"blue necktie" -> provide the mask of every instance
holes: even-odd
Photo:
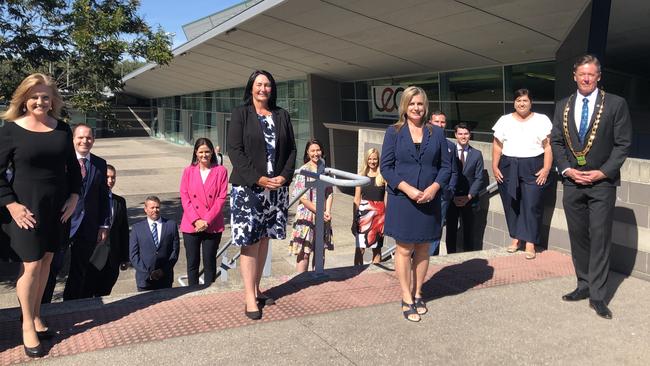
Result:
[[[580,143],[582,144],[583,143],[587,133],[588,119],[589,113],[588,102],[589,102],[588,98],[584,98],[583,100],[583,104],[580,123],[579,134]]]
[[[152,224],[151,231],[153,239],[154,244],[156,248],[159,248],[159,243],[157,227],[157,223],[155,222],[153,223]]]

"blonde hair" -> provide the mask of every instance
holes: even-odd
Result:
[[[38,85],[44,85],[50,88],[51,92],[51,109],[47,114],[56,119],[60,119],[60,113],[63,106],[63,100],[59,92],[55,82],[50,76],[40,73],[35,73],[26,77],[17,87],[12,96],[9,107],[6,112],[0,114],[0,118],[11,121],[13,121],[19,118],[25,114],[24,110],[26,101],[29,97],[30,92],[32,88]]]
[[[359,175],[368,176],[370,169],[368,162],[369,157],[373,154],[376,154],[379,162],[380,158],[380,154],[377,148],[371,148],[366,151],[364,158],[363,168],[359,171]],[[375,178],[375,186],[382,186],[385,184],[385,180],[381,174],[379,165],[378,163],[377,170],[377,175]]]
[[[407,112],[408,106],[413,97],[420,95],[423,97],[424,111],[423,119],[426,119],[428,112],[428,98],[425,91],[421,87],[411,86],[405,89],[402,94],[401,97],[398,110],[399,118],[394,125],[398,131],[406,124],[407,118]],[[427,123],[423,123],[429,127],[429,133],[432,129]]]

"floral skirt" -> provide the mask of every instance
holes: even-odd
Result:
[[[357,213],[357,222],[358,226],[357,231],[357,238],[356,243],[358,248],[381,248],[383,245],[385,213],[385,205],[383,201],[375,201],[361,200]]]
[[[314,251],[315,241],[315,223],[316,215],[306,208],[301,204],[299,204],[296,213],[291,240],[289,246],[290,253],[297,255],[302,252],[308,254]],[[324,229],[324,247],[328,250],[333,250],[334,248],[332,241],[332,231],[331,222],[325,222]]]

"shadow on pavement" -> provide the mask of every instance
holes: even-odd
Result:
[[[456,295],[462,293],[488,281],[493,278],[494,268],[488,264],[487,259],[471,259],[461,263],[446,266],[436,273],[427,281],[422,285],[422,296],[425,301],[433,300],[447,296]]]

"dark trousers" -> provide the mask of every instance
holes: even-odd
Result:
[[[441,211],[440,228],[444,227],[446,223],[446,213],[449,205],[451,204],[449,200],[447,200],[441,197]],[[442,234],[442,229],[439,235],[432,243],[429,250],[429,256],[435,256],[439,255],[440,245],[440,241]],[[448,226],[446,230],[449,230]]]
[[[461,223],[461,227],[463,231],[463,246],[464,251],[475,251],[476,245],[474,238],[474,218],[479,208],[478,202],[468,202],[465,206],[461,207],[456,206],[452,201],[447,209],[446,220],[447,225],[446,234],[446,241],[447,253],[454,253],[458,252],[457,241],[457,230],[459,218]]]
[[[109,259],[104,267],[100,271],[91,264],[90,264],[87,271],[85,285],[89,292],[91,297],[109,296],[119,276],[119,263],[114,263]]]
[[[93,284],[87,276],[89,268],[93,265],[89,261],[96,246],[96,242],[89,242],[73,238],[71,245],[71,251],[70,268],[63,296],[63,301],[93,297]]]
[[[137,287],[138,292],[145,291],[156,290],[168,288],[172,288],[173,282],[173,272],[169,274],[165,274],[162,279],[156,280],[152,280],[150,279],[145,282],[148,284],[144,287]]]
[[[202,250],[204,273],[204,284],[208,285],[214,282],[216,278],[216,256],[219,245],[221,239],[222,233],[209,233],[202,232],[198,233],[183,233],[183,239],[186,251],[188,285],[199,285],[199,267],[201,252]]]
[[[563,204],[568,226],[572,256],[577,278],[577,288],[582,289],[588,289],[591,300],[604,300],[606,295],[606,285],[609,269],[613,215],[616,197],[616,187],[608,186],[578,186],[564,185]]]
[[[549,179],[543,186],[537,185],[535,175],[543,166],[543,154],[536,157],[526,158],[517,158],[502,156],[499,163],[499,168],[504,178],[504,182],[499,185],[499,191],[504,209],[509,234],[511,238],[537,244],[541,242],[541,234],[540,230],[543,212],[543,193],[549,183]]]

